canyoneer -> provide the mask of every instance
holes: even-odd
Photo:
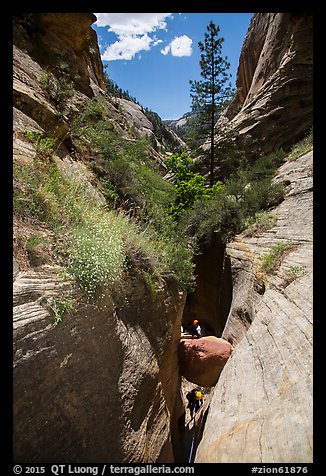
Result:
[[[186,394],[186,397],[189,403],[188,402],[188,407],[190,411],[190,414],[192,420],[194,416],[197,412],[200,406],[202,405],[203,401],[203,397],[202,393],[199,389],[195,387],[190,391]]]
[[[202,329],[200,325],[198,320],[195,319],[193,322],[192,336],[196,338],[198,338],[202,336]]]

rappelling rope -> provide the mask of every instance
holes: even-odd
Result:
[[[189,459],[188,463],[191,463],[192,456],[194,444],[196,434],[195,421],[195,415],[194,418],[194,427],[193,425],[194,432],[193,436],[192,441],[190,452]]]
[[[192,455],[193,453],[194,443],[196,435],[196,420],[195,418],[197,413],[196,411],[193,418],[194,422],[193,427],[194,433],[192,439],[191,447],[189,457],[188,463],[191,463]],[[198,411],[201,409],[196,410]]]

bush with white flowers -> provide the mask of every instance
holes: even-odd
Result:
[[[88,217],[87,222],[77,228],[74,234],[70,256],[70,272],[84,289],[91,298],[101,286],[109,286],[121,278],[124,270],[126,257],[121,234],[121,221],[112,213],[105,212],[98,216]]]

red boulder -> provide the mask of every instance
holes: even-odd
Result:
[[[212,336],[208,336],[197,339],[181,339],[179,345],[179,363],[180,373],[189,381],[198,385],[206,387],[215,386],[221,371],[229,358],[233,348],[229,342],[223,339]]]

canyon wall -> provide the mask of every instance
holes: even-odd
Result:
[[[312,277],[313,255],[312,232],[313,213],[312,204],[312,151],[292,161],[287,161],[280,169],[275,179],[287,182],[287,193],[285,199],[273,212],[276,217],[276,223],[271,229],[254,237],[239,236],[227,246],[227,253],[231,260],[233,283],[233,298],[229,315],[222,337],[233,343],[235,350],[223,370],[214,391],[202,439],[197,452],[195,462],[228,462],[303,463],[312,462],[313,406],[312,330],[313,286]],[[277,269],[270,276],[261,271],[261,258],[282,243],[288,243],[288,249]]]
[[[180,382],[177,353],[185,295],[171,283],[162,282],[154,298],[142,275],[135,269],[125,275],[123,292],[114,294],[107,289],[101,302],[90,303],[64,275],[65,270],[56,254],[53,233],[43,224],[14,215],[14,237],[13,392],[13,449],[15,462],[43,463],[140,462],[174,462],[172,441],[177,431],[176,423],[182,408],[179,394]],[[95,187],[96,178],[87,165],[77,158],[70,139],[70,123],[77,113],[94,95],[103,97],[108,114],[123,137],[128,137],[128,126],[131,120],[106,93],[96,34],[91,28],[96,16],[87,13],[35,14],[31,13],[14,16],[14,122],[14,166],[26,171],[39,163],[38,174],[43,171],[37,143],[27,139],[26,130],[41,137],[61,139],[53,159],[66,178],[86,182],[88,193],[102,203],[106,200]],[[132,107],[123,101],[141,137],[145,123],[151,134],[151,124],[136,105]],[[56,322],[56,308],[68,295],[75,299],[74,311],[60,322]],[[43,255],[31,262],[25,243],[37,235],[42,237]],[[158,161],[162,158],[153,148],[152,157]]]
[[[289,155],[273,179],[285,185],[285,200],[271,211],[275,221],[270,228],[251,235],[243,232],[225,247],[232,274],[232,300],[222,337],[232,343],[235,349],[224,368],[214,389],[202,439],[198,447],[195,462],[272,463],[307,463],[313,460],[312,440],[313,430],[312,399],[313,370],[312,363],[313,247],[312,243],[313,219],[313,186],[312,173],[313,151],[296,156]],[[279,147],[288,148],[312,128],[312,14],[258,13],[253,16],[241,53],[237,84],[241,89],[236,100],[220,121],[240,131],[248,158],[260,152],[276,152]],[[263,267],[268,262],[272,269]]]
[[[177,289],[162,288],[154,302],[144,282],[136,274],[125,279],[124,301],[114,300],[109,294],[100,306],[87,303],[79,296],[78,305],[72,315],[67,317],[57,326],[54,322],[54,315],[48,303],[55,298],[59,299],[70,284],[60,280],[60,269],[52,266],[43,266],[36,269],[17,273],[14,283],[14,430],[14,459],[19,462],[24,461],[39,463],[75,462],[86,463],[104,461],[117,462],[172,462],[174,457],[171,439],[174,430],[171,426],[176,419],[175,411],[179,393],[179,380],[177,354],[184,297]]]
[[[108,291],[102,301],[96,305],[86,302],[72,283],[67,281],[52,249],[51,232],[38,225],[37,231],[47,238],[48,244],[40,263],[31,267],[19,242],[23,234],[32,236],[37,225],[14,218],[14,461],[43,462],[174,462],[173,448],[179,445],[177,423],[183,412],[181,400],[177,350],[180,337],[180,323],[189,324],[194,317],[199,318],[213,332],[231,342],[235,349],[224,368],[214,391],[195,462],[311,462],[312,455],[312,152],[292,160],[288,158],[274,180],[285,182],[286,198],[273,212],[277,220],[271,229],[251,237],[240,235],[225,248],[218,240],[203,245],[203,254],[197,257],[198,287],[189,299],[182,319],[186,296],[170,283],[161,283],[155,299],[139,272],[126,273],[123,298]],[[62,141],[54,161],[68,175],[86,178],[90,194],[102,202],[105,198],[94,188],[95,178],[82,161],[77,160],[70,138],[72,120],[92,96],[103,97],[108,114],[123,137],[128,137],[128,124],[133,124],[140,136],[152,136],[154,128],[136,104],[107,97],[95,32],[90,27],[95,18],[92,14],[18,14],[14,19],[14,164],[32,165],[37,155],[36,145],[26,138],[26,130],[38,132]],[[287,148],[312,127],[312,18],[310,14],[259,13],[254,15],[241,53],[238,81],[240,91],[236,100],[221,120],[237,129],[245,144],[251,144],[247,155],[274,151],[279,147]],[[52,302],[60,300],[67,291],[79,302],[72,314],[56,325]],[[286,251],[280,264],[271,275],[262,271],[261,258],[280,244]],[[152,158],[161,164],[163,156],[153,148]]]
[[[269,153],[281,148],[287,149],[309,131],[312,126],[313,62],[313,15],[308,13],[254,13],[241,50],[236,85],[239,91],[234,101],[218,123],[216,127],[227,124],[239,132],[242,143],[247,144],[245,152],[260,152]]]

